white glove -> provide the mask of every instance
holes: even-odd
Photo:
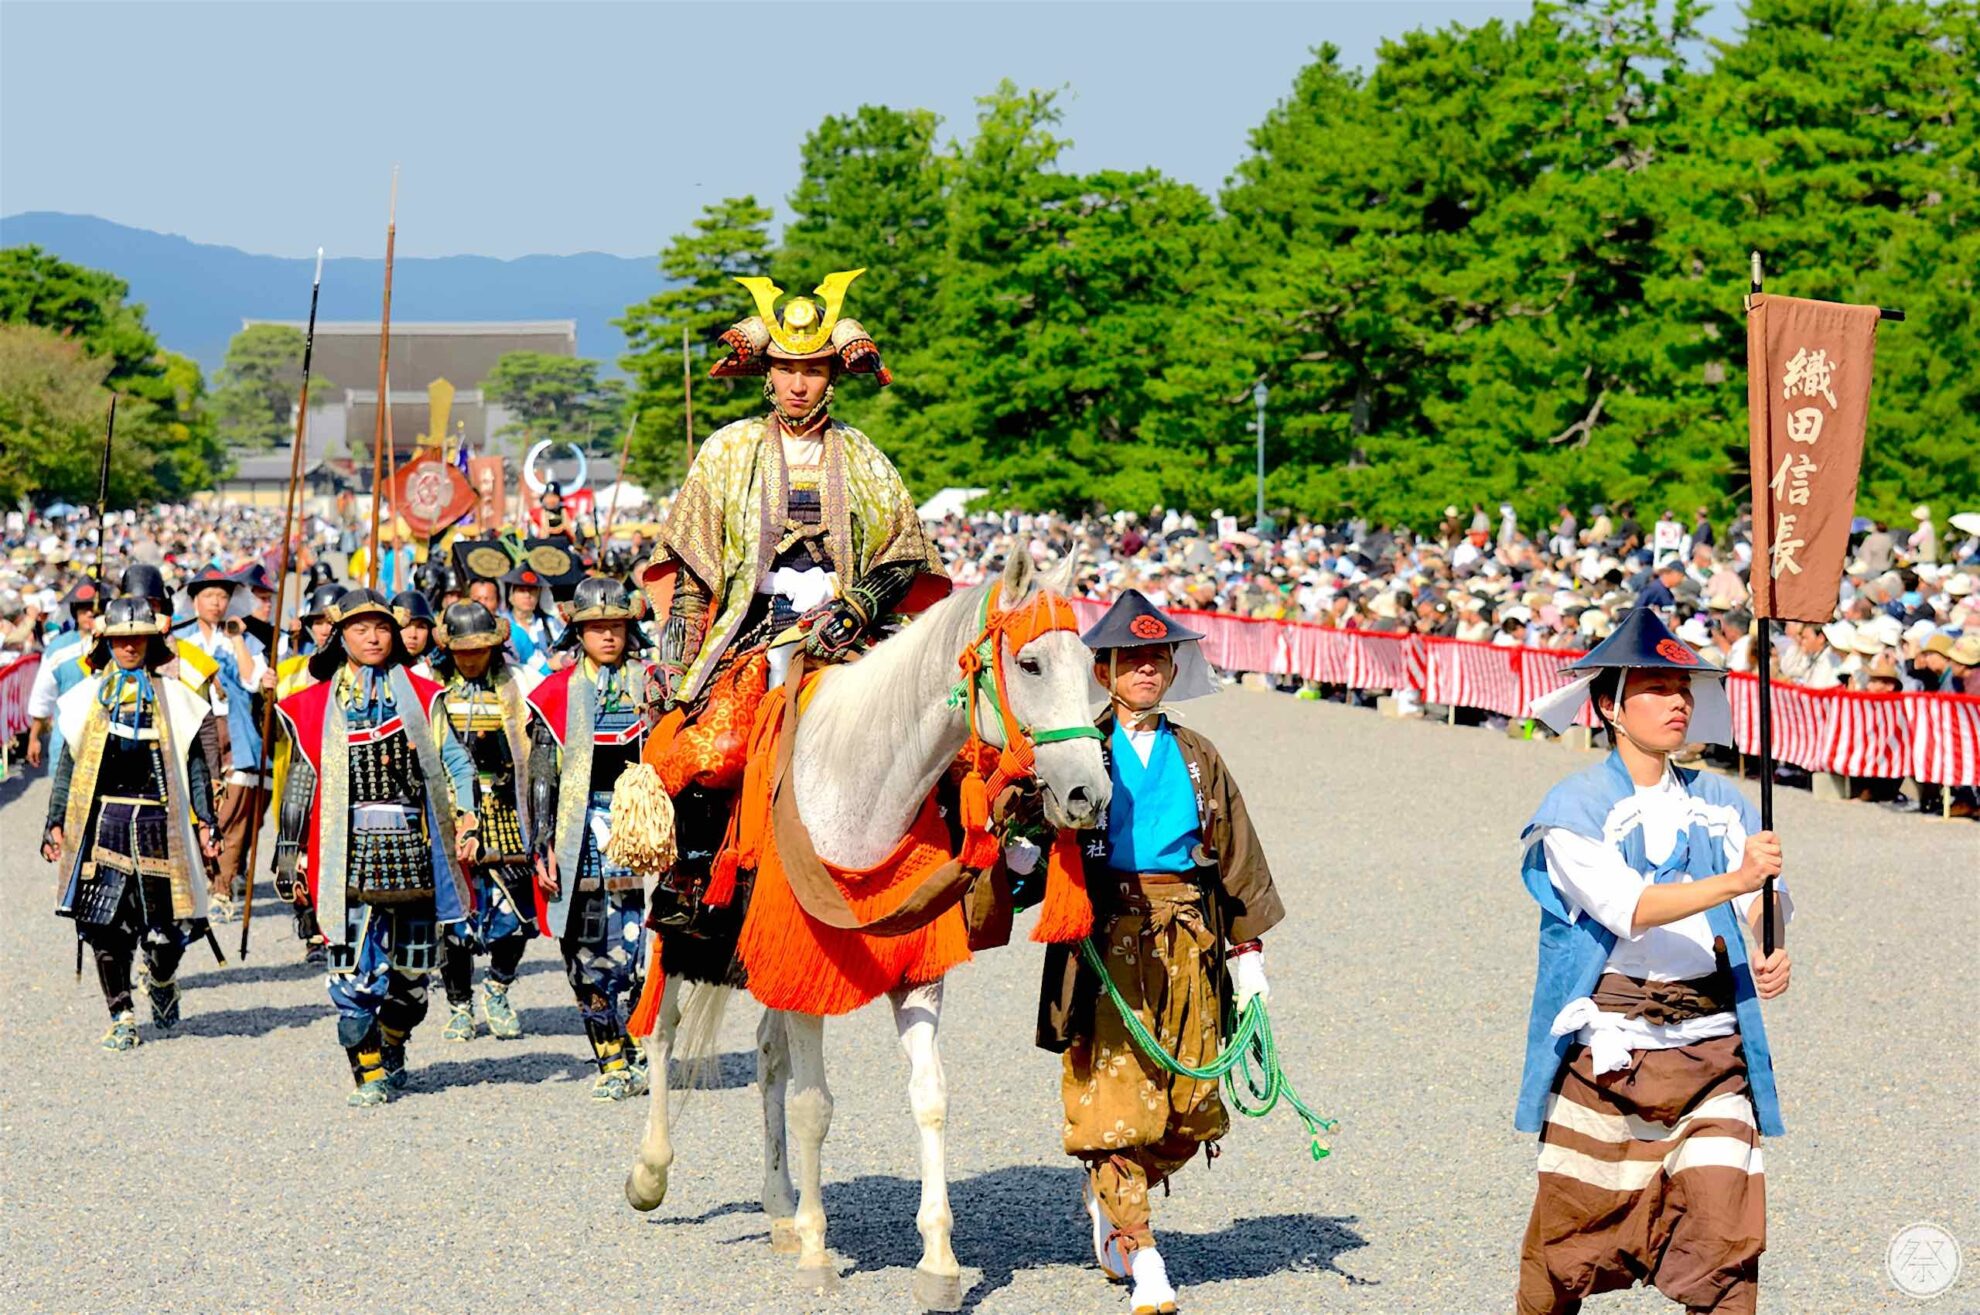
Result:
[[[1269,990],[1263,965],[1262,950],[1252,949],[1239,954],[1230,961],[1236,1009],[1241,1014],[1253,998],[1269,1001]]]
[[[1031,874],[1036,868],[1043,850],[1027,837],[1019,836],[1010,841],[1005,847],[1004,854],[1007,869],[1013,874],[1021,876]]]

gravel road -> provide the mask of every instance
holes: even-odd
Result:
[[[70,926],[52,916],[51,869],[35,855],[47,785],[15,779],[0,787],[0,974],[9,1000],[0,1017],[0,1306],[9,1311],[906,1311],[917,1182],[904,1064],[882,1008],[827,1028],[837,1114],[825,1154],[829,1240],[845,1279],[836,1296],[807,1299],[766,1243],[751,1045],[755,1008],[738,1003],[725,1022],[719,1084],[689,1105],[669,1200],[651,1217],[631,1212],[620,1191],[645,1104],[595,1106],[578,1018],[551,949],[533,945],[516,991],[526,1039],[445,1044],[441,1000],[411,1043],[412,1088],[382,1111],[347,1110],[348,1076],[320,975],[304,966],[284,917],[257,922],[251,960],[216,968],[204,947],[188,953],[184,1026],[123,1056],[96,1049],[105,1018],[93,974],[74,980]],[[1292,914],[1267,942],[1276,1032],[1302,1094],[1343,1120],[1332,1159],[1315,1165],[1290,1111],[1236,1128],[1214,1168],[1193,1164],[1155,1211],[1163,1249],[1189,1312],[1480,1312],[1508,1310],[1535,1149],[1510,1124],[1532,969],[1535,918],[1515,874],[1517,828],[1552,781],[1594,759],[1573,749],[1235,690],[1190,711],[1235,767]],[[1762,1308],[1799,1314],[1980,1309],[1980,1148],[1963,1103],[1975,1082],[1980,986],[1971,970],[1980,910],[1980,829],[1783,791],[1778,804],[1797,901],[1795,988],[1769,1010],[1789,1134],[1767,1145],[1771,1211]],[[987,1313],[1127,1310],[1091,1266],[1071,1163],[1057,1149],[1057,1061],[1029,1047],[1040,951],[1021,941],[952,975],[942,1038],[951,1090],[951,1189],[967,1307]],[[1966,1243],[1967,1271],[1951,1292],[1923,1304],[1898,1292],[1884,1270],[1892,1234],[1914,1221],[1938,1222]],[[1591,1302],[1590,1312],[1672,1310],[1654,1292]]]

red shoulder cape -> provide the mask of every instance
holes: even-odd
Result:
[[[537,684],[525,697],[526,704],[544,723],[552,736],[561,748],[566,734],[570,682],[578,666],[574,663],[552,673]]]

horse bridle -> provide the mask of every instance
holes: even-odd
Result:
[[[1041,591],[1021,607],[998,611],[993,606],[1002,588],[1001,582],[986,588],[979,609],[980,623],[978,635],[957,659],[963,678],[950,697],[968,706],[970,750],[991,748],[982,735],[979,701],[987,701],[1004,733],[1003,753],[1010,753],[1015,745],[1023,757],[1035,746],[1087,738],[1104,739],[1102,732],[1091,723],[1040,730],[1018,722],[1009,700],[1003,658],[1015,655],[1039,637],[1058,631],[1078,633],[1078,620],[1068,600],[1054,592]]]

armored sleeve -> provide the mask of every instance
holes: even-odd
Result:
[[[317,782],[316,771],[303,755],[298,752],[292,754],[284,792],[280,805],[276,851],[276,869],[278,874],[292,881],[298,866],[298,860],[303,844]]]
[[[659,635],[655,665],[663,674],[670,691],[678,686],[680,678],[700,653],[713,600],[709,587],[692,570],[682,569],[675,573],[673,594],[668,615]]]
[[[74,759],[69,745],[63,743],[53,776],[45,828],[50,829],[64,824],[74,767]]]
[[[547,727],[539,721],[533,726],[528,767],[529,833],[539,854],[548,854],[554,846],[554,837],[559,800],[560,771],[558,748]]]
[[[855,599],[867,618],[867,629],[891,611],[906,595],[921,570],[919,563],[897,560],[875,566],[848,589],[848,596]]]
[[[188,747],[186,766],[190,807],[196,818],[210,828],[216,826],[216,815],[213,778],[200,743],[196,742]],[[210,713],[201,727],[213,721]]]

